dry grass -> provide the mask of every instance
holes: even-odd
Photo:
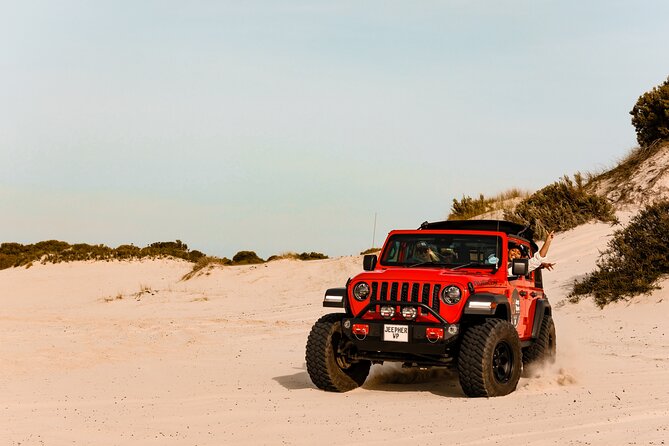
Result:
[[[155,291],[149,286],[145,284],[140,284],[140,290],[137,292],[133,294],[134,297],[137,301],[141,300],[142,296],[146,294],[154,295]]]
[[[639,173],[639,169],[644,162],[666,148],[669,144],[667,141],[658,141],[648,146],[632,148],[614,167],[599,173],[593,173],[587,174],[587,188],[591,191],[596,190],[600,184],[608,184],[608,189],[618,189],[620,198],[616,201],[625,202],[630,202],[630,195],[633,191],[634,187],[630,179]],[[664,166],[664,171],[669,170],[669,166]]]
[[[221,258],[209,256],[206,256],[201,258],[193,265],[193,269],[182,277],[181,280],[184,281],[188,280],[196,276],[207,272],[217,266],[222,266],[232,264],[230,260],[226,258]]]
[[[120,291],[116,296],[107,296],[103,298],[104,302],[112,302],[117,300],[121,300],[125,297],[124,296]]]
[[[530,196],[531,192],[516,188],[512,188],[491,197],[486,197],[482,194],[476,199],[464,195],[461,200],[453,199],[453,202],[450,213],[447,218],[449,220],[465,220],[485,214],[497,211],[512,211],[516,202],[526,198]]]
[[[195,298],[190,301],[192,302],[208,302],[209,300],[209,298],[205,296],[200,297],[196,298]]]

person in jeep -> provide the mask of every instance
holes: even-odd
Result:
[[[417,263],[434,262],[438,262],[440,259],[438,255],[434,251],[426,242],[422,241],[416,243],[411,261]]]
[[[528,256],[526,247],[521,245],[519,246],[514,246],[509,249],[508,254],[509,262],[508,275],[512,277],[511,266],[511,262],[515,259],[528,258],[528,274],[538,268],[544,268],[551,271],[555,264],[553,263],[545,262],[551,243],[554,237],[554,231],[550,231],[547,235],[542,248],[531,257]]]

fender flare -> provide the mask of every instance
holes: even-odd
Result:
[[[504,295],[488,293],[476,293],[469,297],[465,305],[463,313],[465,315],[494,316],[498,311],[499,307],[506,307],[506,320],[509,321],[511,316],[511,309],[508,300]]]
[[[343,308],[347,308],[347,287],[339,287],[337,288],[331,288],[326,290],[323,301],[323,307]]]
[[[540,331],[542,321],[545,314],[552,315],[552,309],[548,299],[543,298],[536,300],[532,330],[531,339],[537,339]]]

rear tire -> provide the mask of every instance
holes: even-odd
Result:
[[[465,331],[460,348],[457,365],[460,384],[465,394],[470,397],[490,397],[507,395],[515,390],[520,377],[521,369],[521,350],[519,338],[516,330],[509,322],[499,319],[489,319],[483,324],[470,327]]]
[[[350,342],[343,334],[341,328],[341,322],[344,315],[340,313],[334,313],[323,316],[314,324],[308,337],[305,356],[308,373],[313,383],[320,389],[335,392],[344,392],[352,390],[362,385],[367,378],[372,363],[366,360],[351,362],[344,353]]]
[[[556,335],[555,326],[551,316],[547,314],[543,316],[543,317],[538,336],[532,345],[524,350],[523,355],[523,363],[525,367],[531,364],[545,362],[554,363],[556,358]]]

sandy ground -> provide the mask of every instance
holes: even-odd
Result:
[[[545,275],[547,293],[554,305],[558,345],[558,362],[521,379],[517,391],[503,398],[465,399],[454,375],[448,372],[404,370],[391,364],[374,367],[364,387],[341,395],[315,389],[305,371],[304,350],[310,326],[326,310],[320,306],[324,289],[342,285],[362,268],[360,256],[309,262],[284,260],[258,266],[217,268],[185,282],[179,280],[190,268],[190,263],[171,261],[73,263],[0,270],[0,445],[94,445],[362,444],[443,444],[650,445],[669,444],[669,336],[666,329],[669,312],[669,282],[658,292],[600,310],[590,302],[561,305],[569,282],[593,268],[598,252],[614,230],[606,224],[591,224],[557,236],[550,253],[558,268]]]

